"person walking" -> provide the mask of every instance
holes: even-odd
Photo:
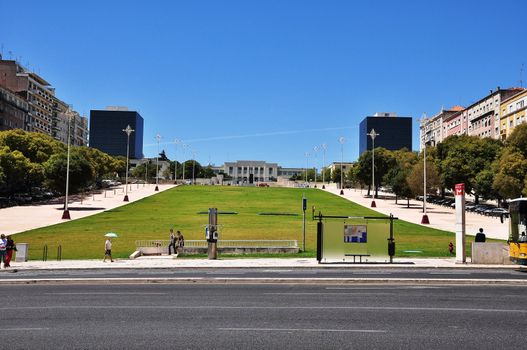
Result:
[[[4,264],[4,268],[6,268],[6,262],[7,250],[6,252],[7,245],[7,241],[4,234],[1,234],[0,237],[0,269],[1,267],[2,261]]]
[[[168,251],[168,255],[171,255],[171,247],[174,254],[177,254],[176,244],[177,238],[172,228],[171,227],[170,231]]]
[[[11,237],[10,235],[6,237],[6,254],[5,267],[10,267],[10,263],[12,259],[13,253],[13,252],[17,250],[14,241]]]
[[[475,242],[484,243],[486,240],[486,235],[482,232],[484,231],[483,228],[480,228],[478,233],[476,234],[475,238]]]
[[[180,255],[179,254],[183,249],[185,243],[184,238],[184,237],[180,231],[178,229],[177,233],[177,237],[176,235],[177,240],[176,251],[176,256]]]
[[[106,262],[106,258],[109,257],[111,262],[114,262],[111,254],[112,244],[112,242],[110,238],[107,238],[106,242],[105,243],[105,254],[103,262]]]

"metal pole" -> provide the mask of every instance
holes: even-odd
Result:
[[[374,141],[376,137],[380,135],[381,134],[376,133],[373,127],[368,135],[371,137],[372,141],[372,200],[371,207],[376,207],[376,204],[374,199],[375,197],[375,170],[374,172],[375,166],[374,168],[375,163],[374,161],[375,157],[374,152],[375,148],[375,144]]]
[[[324,144],[322,144],[323,154],[322,175],[322,182],[323,182],[322,188],[325,189],[325,158],[327,146],[324,142]]]
[[[67,147],[67,168],[66,181],[65,198],[64,213],[63,211],[62,219],[71,219],[68,208],[69,183],[69,178],[70,156],[70,140],[71,118],[71,111],[69,108],[66,113],[68,117],[68,131],[67,136],[68,134]]]
[[[176,139],[174,142],[175,146],[174,163],[175,168],[174,175],[174,183],[177,183],[177,156],[176,158],[177,152],[177,146],[180,142],[180,140]]]
[[[192,152],[193,158],[193,166],[192,176],[193,178],[192,183],[194,186],[195,182],[195,160],[196,152],[194,151]]]
[[[427,192],[426,187],[426,144],[425,145],[423,151],[423,160],[424,164],[423,173],[424,180],[423,183],[424,183],[423,188],[423,212],[425,216],[427,214],[426,209]]]
[[[158,185],[159,177],[159,143],[161,138],[160,134],[158,134],[156,135],[157,145],[156,164],[156,184],[155,191],[159,191]]]
[[[308,169],[308,161],[309,153],[306,152],[305,154],[306,160],[305,176],[305,182],[308,183],[308,173],[307,175]]]
[[[126,166],[125,185],[125,196],[123,201],[127,202],[129,201],[128,194],[128,181],[129,161],[129,139],[131,134],[134,130],[129,126],[131,125],[127,125],[126,129],[121,130],[127,134],[127,149]]]
[[[340,137],[339,139],[339,143],[341,144],[341,181],[340,189],[341,188],[340,194],[343,195],[344,195],[343,186],[343,180],[344,176],[343,169],[343,152],[344,146],[343,146],[346,140],[344,137]]]
[[[182,176],[183,184],[185,181],[185,169],[186,161],[184,158],[183,166]],[[186,157],[185,156],[187,145],[185,144],[182,145],[183,149],[183,153],[184,157]]]

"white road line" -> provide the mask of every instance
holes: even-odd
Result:
[[[459,272],[453,271],[451,272],[430,272],[429,275],[470,275],[473,273],[467,272]]]
[[[386,333],[386,330],[370,330],[348,329],[312,329],[290,328],[286,329],[278,328],[217,328],[218,330],[223,331],[251,331],[274,332],[347,332],[370,333]]]
[[[43,294],[50,295],[166,295],[169,293],[151,292],[55,292],[53,293],[45,293]]]
[[[290,293],[263,293],[263,295],[280,295],[284,296],[289,295],[322,295],[326,296],[345,295],[357,295],[355,296],[362,295],[376,295],[374,296],[383,295],[393,295],[393,293],[382,293],[360,292],[356,293],[350,292],[335,293],[321,292],[292,292]]]
[[[357,272],[352,272],[353,275],[390,275],[393,273],[387,272],[371,272],[363,271],[365,272],[355,271]]]
[[[327,287],[324,289],[329,290],[386,290],[396,290],[417,289],[442,289],[445,287],[431,286],[401,286],[397,287],[388,286],[384,287]]]
[[[136,310],[163,310],[174,309],[197,310],[319,310],[323,311],[334,310],[338,311],[349,310],[374,311],[412,311],[451,312],[469,312],[496,313],[527,314],[527,310],[517,309],[502,309],[470,308],[412,307],[394,307],[388,306],[384,307],[366,306],[187,306],[165,305],[160,306],[138,305],[125,305],[121,306],[111,305],[58,305],[54,306],[6,306],[2,307],[2,311],[9,310],[17,311],[18,310],[70,310],[75,309],[82,310],[89,309]]]
[[[32,331],[47,330],[50,328],[2,328],[2,331]]]

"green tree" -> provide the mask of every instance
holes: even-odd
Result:
[[[72,149],[70,155],[69,178],[69,191],[72,193],[76,193],[85,188],[89,183],[93,181],[93,170],[89,161],[84,158],[82,154],[75,149]],[[59,153],[51,156],[44,165],[47,185],[58,192],[64,194],[65,192],[67,165],[67,154],[63,153]]]
[[[11,151],[19,151],[32,162],[41,164],[48,160],[52,155],[63,151],[66,149],[66,145],[45,134],[32,132],[27,132],[20,129],[16,129],[0,132],[0,146],[8,146]]]
[[[527,159],[527,124],[523,123],[515,127],[510,135],[505,142],[506,147],[513,148],[517,151],[521,153]]]
[[[2,179],[3,191],[12,194],[22,191],[26,188],[26,184],[29,176],[36,171],[35,166],[33,166],[29,159],[24,156],[21,151],[16,150],[12,152],[8,146],[4,146],[0,148],[0,166],[3,174]]]
[[[503,198],[507,198],[511,199],[520,197],[524,189],[524,186],[527,173],[527,160],[520,151],[516,150],[516,148],[511,148],[507,147],[504,151],[499,159],[494,163],[493,168],[496,174],[494,178],[493,187],[496,192]]]

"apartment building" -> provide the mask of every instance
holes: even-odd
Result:
[[[25,100],[9,90],[0,86],[0,131],[8,130],[17,128],[24,129],[25,120],[28,114],[29,105]]]
[[[527,122],[527,111],[526,113],[527,105],[527,89],[517,94],[502,101],[500,109],[500,139],[505,140],[511,133],[515,127],[523,123]]]
[[[500,138],[500,133],[499,129],[500,123],[500,108],[501,102],[523,91],[523,88],[515,88],[501,89],[499,87],[494,91],[491,90],[489,94],[466,108],[467,112],[468,123],[467,134],[469,135],[481,137],[490,137],[496,139]]]
[[[426,143],[436,143],[440,142],[448,136],[448,123],[453,123],[450,120],[453,116],[462,111],[464,108],[460,106],[453,106],[452,108],[448,109],[441,108],[440,112],[429,118],[422,118],[420,126],[420,149],[422,149]]]

